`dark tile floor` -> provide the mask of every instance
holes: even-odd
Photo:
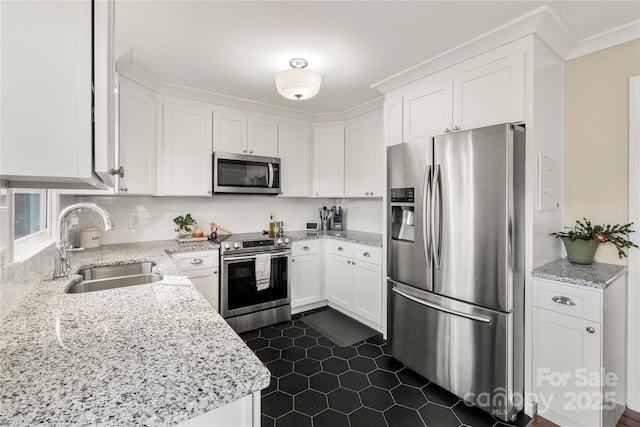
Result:
[[[385,340],[378,335],[349,347],[340,347],[304,323],[304,316],[315,311],[294,315],[292,321],[241,334],[246,343],[267,366],[272,375],[269,387],[262,392],[262,427],[295,427],[417,427],[421,426],[440,427],[457,427],[461,426],[484,427],[508,426],[478,408],[468,406],[457,397],[415,373],[390,356]],[[530,419],[522,414],[513,425],[526,426]]]

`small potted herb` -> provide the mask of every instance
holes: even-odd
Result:
[[[619,259],[627,256],[624,249],[638,246],[626,238],[628,234],[635,231],[630,228],[633,223],[621,225],[617,224],[613,226],[609,225],[592,225],[590,221],[583,217],[583,221],[577,220],[574,228],[568,231],[554,232],[549,235],[562,239],[567,252],[567,257],[570,262],[580,264],[593,264],[595,254],[600,244],[609,242],[615,245],[618,251]]]
[[[196,220],[192,218],[191,214],[189,212],[184,216],[181,215],[173,219],[174,223],[179,227],[174,230],[178,233],[179,237],[183,238],[191,235],[192,231],[192,225],[196,224]]]

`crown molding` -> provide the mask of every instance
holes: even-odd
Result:
[[[640,38],[640,20],[636,20],[624,25],[618,27],[578,41],[577,45],[573,48],[566,59],[569,60],[620,44],[636,39]]]
[[[373,89],[385,93],[452,66],[470,58],[533,34],[543,41],[561,58],[566,58],[569,53],[576,43],[575,38],[549,7],[545,5],[500,26],[490,31],[407,69],[371,85]]]

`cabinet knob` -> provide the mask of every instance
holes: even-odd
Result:
[[[448,128],[445,128],[444,131],[445,134],[449,133],[452,131]]]
[[[366,191],[365,195],[369,195],[371,193],[367,192]]]
[[[368,193],[372,196],[375,194],[372,192]]]
[[[120,191],[127,192],[128,190],[128,188],[124,186],[120,186]]]
[[[242,151],[244,152],[242,153],[247,153],[248,150],[246,149]]]
[[[593,334],[595,331],[596,330],[592,327],[587,327],[586,330],[589,334]]]
[[[356,265],[355,261],[352,261],[352,265]]]
[[[216,275],[218,274],[218,271],[216,270],[214,270],[213,274]]]
[[[371,254],[368,252],[364,252],[363,255],[365,257],[371,257]]]
[[[345,248],[341,247],[336,248],[339,250],[337,251],[341,251],[341,252],[345,250],[343,249]]]
[[[347,264],[351,264],[351,261],[349,260],[347,260]]]
[[[121,178],[124,178],[124,169],[121,165],[118,169],[111,168],[108,172],[112,175],[117,175]]]
[[[212,192],[213,191],[209,190],[208,189],[207,194],[212,194]]]
[[[291,259],[292,264],[294,261],[295,263],[295,259]]]
[[[457,126],[454,126],[453,129],[454,132],[458,131],[461,129]]]
[[[249,154],[252,154],[253,152],[253,150],[249,150]]]
[[[552,298],[552,300],[553,302],[565,305],[574,306],[577,304],[571,299],[567,297],[561,296],[556,296]]]

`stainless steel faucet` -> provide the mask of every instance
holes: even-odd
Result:
[[[107,211],[93,203],[82,202],[68,206],[60,212],[57,223],[59,233],[59,237],[55,244],[56,251],[55,256],[55,268],[53,276],[55,278],[67,277],[69,273],[69,264],[67,252],[67,246],[65,229],[63,225],[67,215],[74,211],[81,209],[89,209],[94,211],[100,215],[104,222],[104,230],[112,230],[116,228]]]

